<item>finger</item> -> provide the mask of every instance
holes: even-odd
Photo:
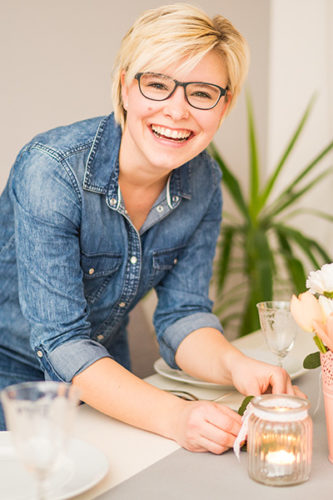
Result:
[[[240,415],[238,413],[222,403],[217,403],[213,402],[213,406],[220,412],[224,415],[228,416],[230,418],[236,422],[240,424],[242,423],[242,419]]]
[[[229,449],[232,445],[228,446],[225,446],[224,444],[213,441],[207,438],[202,436],[200,439],[200,447],[204,450],[202,451],[207,451],[218,455],[223,453]]]
[[[291,387],[293,387],[294,393],[295,396],[307,399],[309,398],[300,390],[298,386],[294,385]]]
[[[232,433],[226,428],[222,428],[218,427],[214,424],[208,422],[201,428],[201,438],[207,439],[211,442],[215,443],[221,447],[228,448],[232,447],[236,438],[237,434]],[[228,425],[225,426],[228,427]]]
[[[228,407],[218,403],[214,403],[214,409],[217,410],[216,416],[213,412],[208,415],[208,421],[212,424],[222,429],[233,436],[237,436],[239,432],[240,428],[242,424],[242,419],[240,415]]]
[[[296,395],[295,394],[294,386],[293,386],[290,378],[288,377],[286,384],[286,394],[292,395]]]
[[[279,369],[279,371],[274,373],[271,378],[271,382],[272,392],[274,394],[283,394],[285,393],[290,394],[294,394],[290,377],[286,370],[284,369]]]

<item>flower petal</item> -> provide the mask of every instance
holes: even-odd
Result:
[[[333,263],[328,264],[324,264],[320,270],[310,272],[308,278],[306,282],[306,287],[310,289],[311,293],[315,294],[316,293],[320,294],[324,294],[324,292],[333,292]]]
[[[291,312],[295,320],[302,329],[308,332],[313,332],[314,329],[313,324],[314,321],[326,321],[318,301],[310,291],[300,294],[297,298],[294,294],[291,299],[290,308]]]
[[[319,299],[319,303],[323,313],[325,320],[332,312],[333,314],[333,300],[325,297],[324,296],[320,296]]]

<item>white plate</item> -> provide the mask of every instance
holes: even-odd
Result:
[[[99,450],[87,443],[76,439],[72,439],[69,445],[67,457],[62,459],[57,465],[48,482],[46,489],[48,500],[63,500],[68,499],[85,491],[97,484],[107,473],[109,466],[106,456]],[[32,500],[36,498],[36,488],[34,480],[19,461],[16,456],[11,441],[10,432],[0,432],[0,499],[13,500]]]
[[[307,371],[303,367],[303,360],[306,355],[317,350],[311,335],[303,332],[297,334],[294,347],[287,356],[284,361],[284,367],[288,372],[291,378],[294,379]],[[249,357],[272,364],[276,364],[276,357],[271,353],[266,345],[262,332],[258,331],[240,338],[232,342],[236,347]],[[173,380],[193,385],[211,388],[227,387],[195,379],[181,370],[171,369],[161,357],[154,364],[155,371],[160,375]]]

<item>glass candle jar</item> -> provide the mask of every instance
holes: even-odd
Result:
[[[257,397],[252,400],[252,406],[248,424],[248,436],[247,440],[248,458],[248,468],[249,476],[256,481],[268,485],[280,486],[296,484],[308,480],[311,469],[312,447],[312,420],[308,413],[310,403],[305,399],[287,395],[274,395],[270,394]]]

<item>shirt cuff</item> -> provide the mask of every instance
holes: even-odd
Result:
[[[182,318],[171,325],[166,329],[160,341],[160,351],[163,358],[170,367],[178,370],[179,368],[175,360],[175,354],[180,344],[189,334],[198,329],[203,328],[213,328],[223,333],[223,329],[219,320],[213,313],[208,313],[200,312]]]
[[[61,381],[70,383],[73,377],[101,358],[107,357],[112,358],[106,348],[97,342],[90,339],[81,339],[77,341],[67,342],[59,346],[50,352],[46,351],[42,346],[38,346],[35,350],[43,369],[46,374],[46,378],[57,381]]]

